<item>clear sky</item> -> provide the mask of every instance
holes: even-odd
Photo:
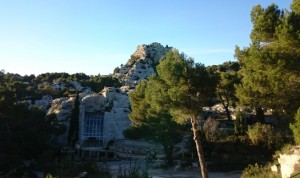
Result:
[[[0,0],[0,68],[10,73],[29,74],[37,74],[49,72],[62,72],[73,73],[82,72],[89,75],[106,74],[112,73],[114,68],[126,63],[139,44],[148,44],[155,42],[174,47],[192,57],[198,62],[208,65],[219,64],[231,60],[235,60],[233,56],[235,45],[243,47],[248,46],[250,42],[249,36],[252,26],[250,19],[250,12],[253,6],[259,4],[266,7],[273,2],[281,8],[289,9],[292,0],[216,0],[212,1],[204,0],[88,0]]]

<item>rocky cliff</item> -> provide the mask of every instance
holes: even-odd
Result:
[[[111,140],[125,139],[122,134],[125,129],[129,127],[131,121],[128,119],[128,115],[130,112],[130,105],[127,93],[120,92],[120,91],[113,87],[105,87],[101,93],[94,94],[85,96],[81,99],[80,104],[80,120],[79,118],[80,126],[80,130],[86,130],[87,126],[85,121],[88,115],[93,116],[93,119],[100,119],[95,117],[97,116],[92,114],[99,112],[103,114],[103,129],[99,124],[99,131],[102,131],[100,138],[103,142],[104,145]],[[84,146],[84,142],[89,138],[85,132],[80,132],[80,141]],[[97,125],[94,125],[93,128],[96,129]]]
[[[156,73],[156,67],[162,57],[172,48],[167,46],[163,46],[159,43],[156,42],[148,45],[139,45],[125,65],[121,65],[114,73],[114,77],[119,78],[123,84],[120,88],[108,87],[104,88],[102,92],[93,94],[81,93],[79,94],[80,100],[80,141],[81,146],[85,146],[85,142],[90,142],[90,137],[94,137],[101,141],[104,145],[111,140],[115,140],[124,139],[122,132],[129,127],[130,123],[128,116],[130,112],[130,106],[128,92],[133,91],[136,85],[142,80]],[[55,113],[57,115],[58,121],[64,122],[68,130],[70,118],[70,114],[74,103],[74,98],[63,98],[55,100],[52,104],[51,113]],[[91,124],[96,124],[90,126],[87,120],[99,120],[100,124],[96,125],[98,121]],[[97,136],[93,129],[103,132]],[[62,140],[67,144],[66,133]]]
[[[159,62],[159,61],[168,51],[172,49],[172,47],[165,46],[165,47],[160,44],[156,42],[148,45],[142,44],[144,45],[139,45],[136,50],[131,56],[131,57],[127,62],[125,65],[122,65],[115,71],[114,76],[118,78],[122,81],[124,85],[134,85],[138,83],[142,80],[146,78],[147,78],[153,74],[156,74],[156,67]]]

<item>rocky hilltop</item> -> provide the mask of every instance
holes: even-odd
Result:
[[[94,93],[90,94],[85,92],[79,94],[80,107],[79,130],[80,131],[78,144],[81,148],[93,146],[105,146],[109,141],[114,140],[114,141],[124,139],[122,133],[131,123],[128,117],[130,110],[130,106],[128,92],[132,91],[139,82],[153,74],[156,74],[156,67],[158,64],[160,59],[172,48],[167,46],[163,46],[159,43],[156,42],[148,45],[139,45],[125,65],[121,65],[114,73],[114,77],[119,78],[123,83],[120,88],[106,87],[99,93]],[[70,97],[68,98],[60,98],[53,101],[49,113],[55,113],[57,117],[58,121],[62,122],[69,129],[71,112],[74,104],[75,98]],[[65,134],[56,140],[57,142],[63,145],[67,145],[67,134]]]
[[[160,58],[164,56],[168,51],[172,49],[172,47],[164,46],[159,43],[155,42],[153,43],[148,45],[142,44],[144,45],[139,45],[134,53],[132,54],[130,58],[124,66],[123,63],[120,67],[115,70],[114,76],[118,78],[122,81],[124,85],[134,85],[138,83],[142,80],[149,77],[151,75],[156,73],[156,67],[159,62]]]

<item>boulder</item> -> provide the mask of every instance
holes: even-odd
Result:
[[[83,98],[81,102],[82,103],[82,107],[84,107],[85,112],[89,112],[102,111],[105,109],[105,102],[106,98],[102,95],[95,94],[97,95],[88,95]]]
[[[296,146],[292,148],[288,154],[280,154],[278,161],[280,165],[280,169],[282,178],[288,178],[293,176],[294,174],[299,172],[300,170],[300,146]]]

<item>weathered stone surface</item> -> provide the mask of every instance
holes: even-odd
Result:
[[[52,105],[53,106],[49,109],[48,114],[55,113],[58,121],[64,121],[69,120],[70,114],[72,110],[74,103],[75,99],[74,97],[71,97],[67,98],[60,98],[53,100]]]
[[[300,146],[295,146],[297,147],[293,147],[290,151],[290,153],[286,154],[280,154],[280,156],[278,159],[278,161],[280,165],[280,169],[282,178],[288,178],[292,176],[295,173],[300,171]]]
[[[126,93],[120,92],[113,87],[105,87],[102,92],[98,94],[88,95],[84,97],[81,101],[80,116],[80,143],[84,148],[84,142],[89,138],[85,134],[85,117],[86,113],[92,113],[99,112],[104,113],[103,120],[103,133],[98,139],[103,142],[105,146],[108,141],[113,140],[124,139],[123,134],[122,134],[125,129],[129,127],[130,123],[128,116],[130,112],[130,105],[128,96]]]
[[[47,114],[56,114],[57,119],[60,123],[65,125],[66,127],[66,131],[65,133],[58,136],[54,136],[56,137],[51,140],[53,140],[55,144],[56,143],[60,145],[67,145],[68,143],[68,139],[67,141],[68,135],[68,131],[70,124],[70,117],[73,107],[75,99],[74,97],[67,97],[63,98],[60,98],[53,100],[52,105]]]
[[[278,166],[277,165],[273,165],[272,167],[271,165],[271,169],[272,171],[277,173],[278,171]]]
[[[118,78],[123,82],[123,86],[117,89],[113,87],[106,87],[99,93],[90,94],[87,92],[83,92],[79,94],[80,106],[79,133],[80,131],[79,141],[81,145],[81,148],[84,147],[85,141],[90,142],[90,140],[98,139],[100,144],[102,142],[104,147],[108,141],[124,139],[122,132],[129,127],[130,123],[128,116],[130,112],[130,106],[128,94],[129,92],[134,91],[136,85],[142,80],[156,74],[155,72],[155,68],[161,58],[172,48],[167,46],[165,47],[158,43],[153,43],[148,45],[139,45],[126,64],[120,66],[120,70],[113,76]],[[57,114],[58,120],[65,122],[69,121],[70,114],[74,104],[74,98],[61,98],[52,103],[52,107],[49,112],[53,112]],[[102,133],[96,136],[84,134],[88,129],[93,130],[93,125],[89,128],[85,127],[86,122],[84,117],[89,117],[90,121],[95,117],[99,117],[100,122],[104,127],[100,129]],[[79,83],[73,82],[73,85],[79,86]],[[88,122],[94,122],[93,120]],[[99,127],[98,125],[94,127]]]
[[[81,106],[84,107],[84,111],[86,112],[90,112],[103,111],[105,109],[105,105],[106,99],[103,95],[95,94],[93,95],[88,95],[84,97],[81,101]]]
[[[114,76],[122,79],[122,80],[125,84],[134,85],[138,83],[142,80],[152,75],[156,75],[154,67],[159,63],[159,60],[172,48],[167,46],[165,47],[160,44],[155,42],[149,45],[144,45],[146,44],[140,45],[138,46],[136,51],[133,53],[131,57],[125,65],[121,65],[120,68],[119,72],[114,74]]]

